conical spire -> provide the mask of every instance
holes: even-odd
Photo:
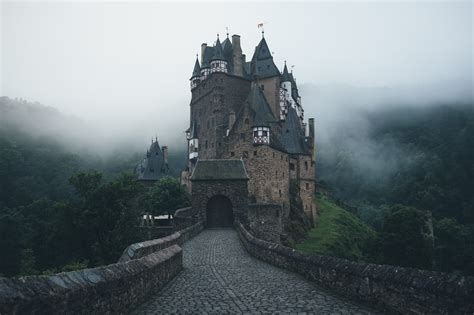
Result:
[[[192,75],[192,77],[191,78],[200,76],[200,71],[201,69],[198,58],[196,55],[196,60],[194,68]]]
[[[218,38],[215,46],[214,49],[215,50],[214,55],[211,60],[225,60],[223,52],[221,43],[220,42],[219,38]]]
[[[286,61],[285,62],[284,68],[281,78],[281,82],[291,82],[292,80],[287,68]]]

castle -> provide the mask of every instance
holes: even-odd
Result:
[[[200,58],[196,58],[190,81],[192,95],[190,105],[190,126],[186,133],[188,144],[188,166],[181,176],[181,182],[192,190],[192,176],[198,161],[242,159],[248,178],[248,195],[250,204],[277,204],[281,206],[283,223],[287,220],[290,212],[290,187],[296,190],[307,218],[313,223],[316,216],[316,208],[314,202],[315,184],[314,119],[310,118],[307,124],[304,120],[304,112],[294,75],[287,70],[286,62],[281,73],[273,61],[272,54],[262,32],[262,39],[256,47],[250,62],[246,60],[246,55],[242,52],[239,35],[233,35],[231,41],[228,36],[221,44],[219,37],[212,47],[202,43]]]

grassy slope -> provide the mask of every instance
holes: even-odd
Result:
[[[338,206],[326,195],[318,195],[316,199],[319,211],[319,216],[316,222],[316,227],[310,231],[307,239],[302,243],[296,245],[297,249],[305,252],[332,256],[354,260],[365,260],[367,255],[363,252],[367,250],[368,244],[376,239],[376,233],[368,226],[357,217]]]

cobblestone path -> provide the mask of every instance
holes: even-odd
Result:
[[[251,257],[242,246],[238,237],[237,232],[231,229],[207,229],[183,245],[184,263],[184,270],[160,292],[136,310],[134,314],[166,314],[170,313],[193,314],[225,314],[229,313],[262,314],[369,314],[370,310],[363,307],[341,299],[323,290],[319,287],[296,274],[273,266]]]

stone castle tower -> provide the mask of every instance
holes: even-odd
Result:
[[[228,37],[221,43],[218,37],[214,46],[201,45],[201,58],[196,60],[190,80],[192,95],[190,105],[190,126],[187,132],[189,162],[188,167],[182,174],[181,181],[191,190],[191,176],[198,160],[221,159],[242,159],[249,178],[248,185],[248,194],[251,203],[280,204],[283,210],[283,219],[288,218],[290,210],[290,186],[295,187],[301,199],[304,212],[312,223],[316,215],[316,209],[313,199],[315,191],[314,119],[310,118],[307,125],[304,120],[304,112],[295,79],[284,64],[282,73],[276,66],[266,40],[263,36],[249,62],[241,48],[239,35],[233,35],[231,41]]]

